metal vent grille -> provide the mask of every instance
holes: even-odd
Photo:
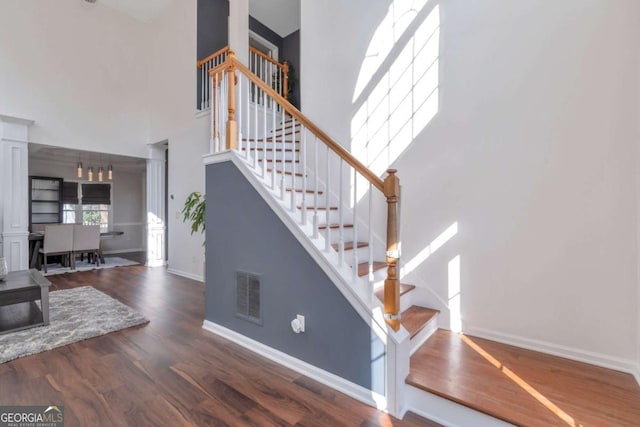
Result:
[[[236,272],[236,312],[237,316],[256,323],[260,324],[262,323],[260,299],[260,280],[258,276],[243,272]]]

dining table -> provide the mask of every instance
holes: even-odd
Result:
[[[37,262],[40,248],[43,246],[44,239],[46,234],[42,232],[31,232],[28,237],[30,250],[30,268],[37,268]],[[101,232],[100,235],[101,240],[107,238],[124,235],[124,231],[108,231],[106,232]],[[101,249],[99,249],[98,253],[100,260],[103,264],[105,261],[104,256]]]

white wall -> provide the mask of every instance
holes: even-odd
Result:
[[[463,325],[469,331],[557,350],[564,345],[589,358],[589,352],[605,357],[599,361],[626,366],[638,359],[638,319],[636,150],[640,68],[637,50],[639,5],[634,1],[565,0],[561,2],[493,0],[461,1],[440,1],[440,36],[439,47],[437,114],[425,127],[414,125],[409,146],[393,145],[396,125],[389,122],[386,136],[388,164],[398,169],[403,185],[403,261],[408,264],[448,227],[457,222],[458,233],[416,267],[411,278],[434,291],[442,300],[448,300],[455,259],[459,255]],[[392,1],[302,1],[302,104],[306,113],[347,146],[360,143],[351,137],[351,121],[364,102],[377,96],[373,89],[391,68],[391,75],[406,42],[418,43],[419,35],[400,35],[361,98],[353,100],[356,84],[369,43]],[[429,3],[413,24],[417,29],[433,3]],[[410,118],[414,122],[428,119],[427,112],[419,111]],[[358,152],[363,161],[370,161],[365,150]],[[412,96],[422,96],[417,85]],[[341,46],[333,51],[326,46]]]
[[[147,26],[127,16],[101,5],[74,0],[41,1],[27,0],[23,1],[3,1],[0,8],[0,113],[35,120],[30,130],[30,141],[44,144],[142,157],[146,155],[147,129],[146,93],[148,72],[145,47]]]
[[[168,266],[171,271],[199,279],[203,278],[203,264],[204,258],[203,235],[190,235],[190,225],[183,223],[181,212],[187,195],[194,191],[204,192],[204,169],[202,157],[209,150],[209,116],[196,117],[196,12],[196,0],[187,1],[181,0],[172,3],[151,25],[149,35],[149,65],[153,71],[149,76],[149,90],[150,110],[149,133],[151,141],[169,140],[168,219]]]
[[[106,253],[112,252],[139,251],[145,247],[144,238],[145,205],[144,184],[144,170],[131,168],[130,170],[124,170],[116,165],[113,177],[112,186],[112,230],[123,231],[123,235],[101,240],[102,250]],[[79,181],[76,175],[76,165],[66,163],[30,158],[29,163],[29,175],[62,178],[69,181]]]
[[[4,1],[0,6],[0,113],[36,120],[30,132],[30,142],[94,151],[142,157],[148,157],[148,144],[168,139],[170,150],[169,191],[175,198],[169,201],[169,253],[173,255],[168,267],[195,277],[202,276],[203,250],[201,236],[190,236],[188,228],[177,216],[188,193],[203,190],[203,167],[201,158],[208,150],[208,119],[195,117],[196,93],[196,0],[174,0],[150,22],[142,22],[99,3],[91,4],[76,0],[60,0],[54,1],[25,0],[17,2]],[[115,211],[116,223],[133,224],[140,219],[120,219],[120,214]],[[111,250],[124,249],[113,240]],[[126,242],[139,248],[137,234],[134,242]],[[138,225],[122,225],[130,228]]]

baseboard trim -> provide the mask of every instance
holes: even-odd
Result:
[[[227,339],[274,362],[308,377],[364,403],[384,411],[387,405],[385,397],[336,375],[319,368],[236,332],[213,322],[206,320],[203,323],[203,329]]]
[[[513,335],[481,328],[465,327],[463,332],[469,335],[523,348],[593,365],[632,374],[640,385],[640,371],[637,364],[634,361],[560,345],[544,341],[520,337]]]
[[[176,275],[190,279],[201,282],[204,282],[204,278],[202,275],[198,275],[179,270],[171,268],[168,268],[167,271],[168,273]]]
[[[145,252],[145,249],[141,248],[133,248],[131,249],[123,249],[113,250],[103,251],[104,256],[105,255],[116,254],[124,253],[137,252]]]

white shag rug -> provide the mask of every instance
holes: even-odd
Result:
[[[72,273],[80,271],[86,271],[96,269],[101,269],[125,266],[137,265],[140,263],[119,257],[105,257],[105,263],[100,263],[99,267],[92,263],[90,263],[86,260],[82,261],[76,260],[76,268],[74,271],[69,267],[65,267],[58,264],[48,264],[46,275],[43,270],[41,271],[44,276],[54,275],[68,273]]]
[[[42,326],[0,335],[0,364],[22,357],[64,346],[79,341],[149,322],[146,318],[129,307],[90,286],[75,288],[50,292],[50,325]]]

